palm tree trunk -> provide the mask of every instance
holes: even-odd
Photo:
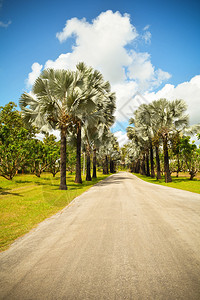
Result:
[[[160,147],[156,146],[156,162],[157,174],[156,178],[157,176],[157,180],[163,178],[161,176],[160,161],[159,152],[159,148]]]
[[[155,178],[154,162],[153,152],[153,148],[152,143],[151,141],[150,150],[150,157],[151,171],[151,177],[154,178]]]
[[[165,181],[166,183],[171,182],[172,182],[171,173],[170,175],[169,160],[168,148],[167,139],[167,134],[165,134],[165,136],[163,138],[163,142],[164,158],[164,167],[165,177]]]
[[[86,176],[86,181],[92,181],[91,175],[90,162],[90,152],[91,151],[87,150],[87,161]]]
[[[77,141],[76,162],[76,172],[75,183],[82,183],[81,172],[81,126],[80,121],[77,126]]]
[[[108,156],[106,154],[106,161],[105,159],[106,167],[106,174],[109,174],[108,165]]]
[[[180,167],[180,163],[179,154],[177,154],[177,173],[176,177],[178,178],[179,177]]]
[[[140,166],[140,173],[141,175],[145,175],[146,174],[145,169],[145,155],[143,155],[142,160],[142,162]]]
[[[109,174],[108,169],[108,159],[107,155],[106,155],[103,160],[103,174]]]
[[[93,151],[93,176],[91,177],[96,178],[97,178],[96,169],[96,147]]]
[[[60,168],[60,185],[59,189],[62,190],[67,190],[66,179],[66,130],[62,128],[61,129],[61,138],[60,155],[61,159]]]
[[[114,166],[114,162],[111,158],[110,160],[110,173],[115,173]]]
[[[140,159],[138,159],[136,163],[135,173],[139,173],[140,171]]]
[[[150,172],[149,163],[149,150],[146,154],[146,176],[150,176]]]
[[[85,151],[83,154],[83,177],[85,174]]]

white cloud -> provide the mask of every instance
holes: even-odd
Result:
[[[121,83],[113,85],[113,89],[116,93],[116,103],[117,109],[115,115],[117,121],[121,122],[125,121],[130,118],[133,111],[136,108],[132,101],[133,100],[138,89],[138,85],[137,83],[133,81],[128,81],[130,82]]]
[[[0,22],[0,27],[6,28],[13,22],[9,21],[6,23],[5,23],[1,21]]]
[[[141,88],[147,90],[151,85],[157,86],[160,81],[166,80],[171,76],[165,71],[166,77],[159,77],[157,71],[152,64],[148,53],[137,53],[133,50],[129,51],[125,47],[129,45],[138,37],[138,34],[135,27],[131,24],[129,15],[127,14],[122,15],[118,12],[107,11],[102,13],[90,23],[84,19],[80,20],[76,18],[73,18],[67,21],[65,26],[62,31],[56,34],[57,37],[61,43],[65,42],[69,37],[73,36],[75,40],[75,44],[72,48],[72,52],[60,55],[55,61],[49,60],[46,62],[45,67],[60,68],[67,68],[74,69],[75,65],[80,61],[83,61],[87,64],[101,71],[105,79],[110,81],[113,84],[119,84],[131,79],[137,80]],[[146,31],[142,37],[146,42],[150,42],[151,35],[149,31]],[[131,74],[137,74],[134,76]]]
[[[129,15],[126,14],[122,16],[119,12],[114,13],[111,11],[107,11],[100,14],[97,18],[93,20],[91,24],[84,19],[80,20],[74,18],[67,21],[63,31],[56,35],[60,42],[64,42],[65,40],[73,35],[75,39],[75,46],[73,46],[72,53],[68,53],[64,56],[59,57],[55,62],[50,61],[46,64],[47,68],[50,65],[56,67],[62,63],[65,67],[73,68],[77,62],[82,61],[101,71],[106,79],[113,83],[119,82],[125,80],[125,67],[129,65],[131,61],[128,51],[124,47],[133,41],[138,35],[134,26],[131,25]]]
[[[129,78],[134,80],[139,83],[138,84],[138,89],[142,92],[159,86],[163,81],[167,80],[172,76],[167,72],[165,72],[160,69],[156,70],[155,71],[155,67],[152,64],[150,59],[150,55],[146,52],[140,53],[141,52],[138,53],[132,49],[131,54],[132,61],[128,68],[128,72]]]
[[[147,25],[142,29],[145,31],[149,29],[150,27],[149,23],[148,25]]]
[[[156,87],[169,78],[170,74],[154,67],[152,63],[149,53],[136,52],[133,48],[133,42],[136,43],[139,36],[135,27],[131,23],[129,14],[122,15],[118,12],[113,12],[109,10],[102,13],[90,23],[84,19],[80,20],[75,17],[67,21],[62,31],[57,33],[56,36],[61,43],[65,42],[69,37],[74,37],[74,44],[71,52],[61,54],[56,60],[48,60],[45,64],[45,68],[52,68],[59,69],[66,68],[74,69],[78,62],[83,61],[88,65],[100,71],[103,75],[105,80],[109,80],[112,86],[112,91],[116,91],[117,95],[117,118],[122,118],[122,114],[118,110],[138,91],[141,93]],[[32,65],[32,71],[28,77],[28,84],[32,85],[42,69],[42,65],[36,63]],[[148,34],[149,24],[144,29],[144,38],[146,42],[150,41],[150,34]]]
[[[150,44],[151,42],[151,36],[152,36],[150,31],[145,31],[145,32],[142,37],[144,40],[146,44]]]
[[[34,84],[35,81],[40,74],[41,70],[42,70],[43,66],[36,62],[37,63],[33,63],[31,69],[32,67],[32,72],[29,73],[27,81],[27,87],[29,87]]]
[[[155,92],[150,93],[146,92],[143,96],[149,101],[155,100],[161,98],[165,98],[169,100],[180,99],[181,99],[185,100],[188,106],[188,111],[190,118],[190,122],[191,126],[193,124],[200,123],[200,75],[196,75],[198,76],[193,77],[190,81],[182,83],[176,86],[170,84],[166,84],[162,89],[155,93]]]
[[[121,131],[118,131],[114,133],[115,137],[116,137],[119,144],[119,147],[121,147],[127,143],[128,141],[128,139],[127,134]]]

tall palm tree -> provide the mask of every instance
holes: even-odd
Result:
[[[163,142],[164,162],[165,182],[171,182],[172,180],[170,172],[169,164],[169,160],[168,145],[170,136],[173,132],[182,131],[188,126],[189,122],[189,117],[185,113],[187,108],[186,104],[183,100],[179,99],[172,101],[168,101],[165,99],[160,99],[152,102],[150,105],[152,113],[151,112],[152,119],[155,125],[158,128],[157,133],[161,137]]]
[[[66,136],[67,132],[73,125],[73,120],[77,106],[77,94],[76,90],[77,82],[77,73],[66,70],[58,70],[48,69],[43,71],[41,75],[36,80],[32,89],[33,96],[27,93],[22,94],[19,102],[21,107],[25,123],[28,125],[34,125],[42,130],[47,131],[50,129],[59,129],[61,138],[61,145],[60,152],[61,158],[60,189],[65,190],[67,189],[66,180]]]
[[[110,85],[108,81],[104,81],[102,74],[98,71],[88,67],[83,63],[77,64],[77,69],[79,74],[82,79],[81,83],[79,83],[79,86],[82,97],[82,105],[79,106],[79,111],[77,111],[76,119],[77,125],[77,156],[76,173],[76,177],[75,182],[82,183],[81,174],[81,166],[80,162],[81,152],[81,127],[90,127],[90,132],[92,123],[92,127],[96,124],[101,122],[105,123],[110,124],[113,118],[113,114],[115,106],[115,94],[110,92]],[[88,157],[88,165],[89,163],[89,156],[90,148],[88,145],[87,149]]]

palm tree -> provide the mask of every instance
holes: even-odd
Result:
[[[73,125],[73,120],[78,103],[77,102],[77,94],[76,90],[77,82],[77,73],[66,70],[58,70],[48,69],[43,71],[41,75],[36,80],[32,89],[33,96],[27,93],[22,94],[19,102],[21,107],[24,120],[26,125],[34,125],[44,131],[48,131],[50,129],[59,129],[61,138],[60,154],[61,158],[60,179],[60,190],[67,190],[66,179],[66,136],[68,131]]]
[[[91,123],[93,128],[97,123],[104,123],[111,124],[111,120],[113,120],[113,114],[115,106],[115,94],[110,92],[110,85],[108,81],[104,81],[102,74],[96,70],[86,67],[85,63],[81,63],[77,65],[77,69],[79,74],[82,79],[79,84],[80,89],[82,97],[82,105],[79,105],[79,109],[76,116],[77,130],[77,156],[76,173],[76,177],[75,182],[80,183],[82,182],[81,175],[81,165],[80,161],[81,155],[81,127],[90,127],[91,132]],[[89,165],[89,160],[90,146],[87,146],[87,153],[88,167]],[[90,181],[90,176],[88,176],[88,177]]]
[[[169,158],[168,147],[169,139],[171,134],[178,131],[183,131],[187,126],[188,128],[189,120],[188,115],[185,114],[187,108],[186,103],[182,100],[178,99],[173,101],[168,101],[165,99],[160,99],[152,102],[150,106],[152,113],[151,112],[152,119],[155,125],[158,128],[157,133],[162,139],[163,143],[164,160],[165,182],[171,182],[172,180],[170,172],[169,163]]]
[[[143,104],[139,106],[139,107],[134,113],[135,117],[134,119],[130,118],[130,124],[135,124],[135,125],[141,133],[143,137],[145,136],[148,140],[147,152],[146,153],[147,159],[146,157],[147,165],[147,177],[149,174],[149,161],[148,156],[149,158],[149,151],[150,153],[151,175],[152,179],[153,178],[155,177],[154,164],[154,160],[153,145],[152,140],[154,136],[155,129],[154,129],[152,120],[151,115],[151,111],[150,106],[146,104]]]
[[[69,131],[76,131],[77,143],[76,182],[82,182],[81,175],[81,161],[80,157],[81,153],[81,128],[88,116],[95,112],[98,113],[97,99],[104,96],[109,100],[110,94],[110,86],[108,82],[104,82],[101,74],[97,70],[93,71],[92,68],[87,68],[84,63],[78,63],[76,71],[47,69],[43,71],[41,75],[36,80],[32,89],[33,96],[27,93],[23,93],[20,99],[20,107],[21,107],[25,123],[28,125],[32,124],[44,131],[47,131],[51,129],[57,129],[60,131],[61,141],[61,148],[60,152],[61,156],[60,189],[67,189],[66,180],[66,136]]]

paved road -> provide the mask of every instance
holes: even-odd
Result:
[[[88,299],[171,299],[200,299],[200,195],[155,185],[144,182],[129,173],[124,172],[113,175],[95,186],[74,201],[60,213],[43,222],[34,230],[13,244],[10,249],[0,254],[0,299],[18,300],[77,299],[83,300]]]

